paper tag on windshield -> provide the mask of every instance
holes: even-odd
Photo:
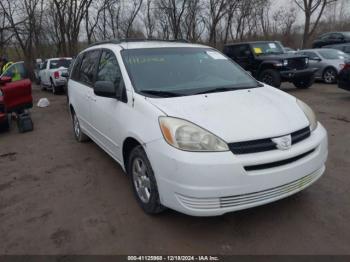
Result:
[[[261,54],[262,53],[262,49],[257,47],[255,48],[254,49],[255,54]]]
[[[213,51],[207,51],[206,53],[212,58],[216,60],[227,60],[227,58],[223,55],[217,52]]]
[[[274,43],[269,43],[269,47],[273,49],[276,48],[276,44]]]

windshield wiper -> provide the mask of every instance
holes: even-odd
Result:
[[[140,92],[144,94],[146,94],[159,97],[174,97],[185,96],[182,94],[168,91],[154,90],[141,90]]]
[[[193,94],[194,95],[206,94],[211,93],[223,92],[234,91],[242,90],[246,89],[257,88],[255,87],[228,87],[228,88],[223,87],[219,87],[217,88],[204,90]]]

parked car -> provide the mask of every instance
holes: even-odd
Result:
[[[52,58],[45,61],[44,62],[39,73],[40,80],[40,84],[43,90],[48,89],[52,90],[53,94],[57,94],[58,92],[63,91],[64,86],[66,83],[66,78],[62,77],[62,73],[67,71],[70,65],[72,58]]]
[[[339,88],[349,91],[350,91],[350,61],[346,61],[344,68],[341,70],[338,76],[338,84]]]
[[[161,212],[166,207],[194,216],[212,216],[269,203],[291,195],[308,187],[323,175],[327,154],[327,132],[317,120],[311,108],[298,99],[270,86],[261,84],[220,52],[208,46],[180,42],[154,41],[124,41],[106,42],[94,45],[81,52],[76,58],[68,84],[69,103],[75,137],[80,143],[90,138],[119,163],[128,175],[137,201],[144,211],[151,214]]]
[[[321,35],[313,41],[312,48],[320,48],[326,45],[341,44],[346,43],[350,43],[350,32],[330,32]]]
[[[334,49],[327,49],[324,48],[320,49],[308,49],[299,51],[298,53],[309,57],[309,62],[311,67],[319,69],[315,74],[315,78],[323,81],[329,84],[336,83],[338,74],[343,68],[345,64],[345,60],[350,58],[348,55],[341,51]]]
[[[18,62],[11,65],[0,77],[0,125],[1,129],[8,129],[10,121],[10,114],[14,112],[15,113],[22,113],[23,111],[32,107],[33,103],[31,84],[31,82],[28,77],[28,72],[25,67],[23,62]]]
[[[225,46],[223,52],[229,57],[237,63],[244,69],[250,72],[258,80],[272,86],[279,88],[282,82],[291,82],[298,88],[308,88],[314,83],[314,73],[316,70],[308,67],[308,58],[305,56],[297,55],[290,53],[286,53],[280,43],[276,41],[275,42],[267,41],[260,41],[258,42],[250,42],[231,44]]]
[[[342,51],[347,54],[350,55],[350,43],[346,44],[342,44],[330,45],[323,46],[322,48],[335,49]]]

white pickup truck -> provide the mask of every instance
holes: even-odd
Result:
[[[52,90],[53,94],[57,94],[58,92],[62,91],[67,80],[66,78],[62,76],[62,73],[67,71],[69,67],[72,60],[72,58],[65,57],[63,58],[53,58],[45,60],[41,67],[39,74],[39,79],[42,90],[46,90],[47,89]]]

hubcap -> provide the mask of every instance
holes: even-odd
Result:
[[[80,134],[80,127],[78,119],[76,115],[74,114],[73,120],[74,130],[76,137],[78,138]]]
[[[141,158],[135,158],[132,165],[132,170],[133,182],[138,196],[141,200],[142,202],[147,203],[149,202],[151,195],[151,183],[147,173],[147,168],[144,162]]]
[[[336,77],[336,75],[334,71],[332,70],[327,70],[324,75],[324,79],[326,83],[333,83],[335,81]]]

